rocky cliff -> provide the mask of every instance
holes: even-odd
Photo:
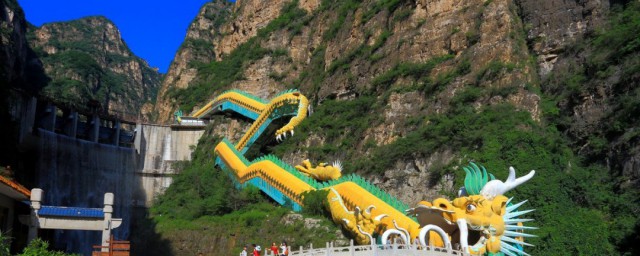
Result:
[[[133,54],[124,42],[117,27],[110,21],[104,17],[89,17],[68,22],[49,23],[39,27],[30,27],[29,32],[29,42],[44,64],[46,74],[52,79],[42,93],[58,102],[71,105],[77,108],[87,108],[90,102],[98,103],[102,112],[120,115],[133,120],[140,114],[145,115],[150,113],[152,104],[155,100],[162,76],[157,70],[152,68],[143,60]]]
[[[513,194],[520,198],[530,198],[541,227],[532,253],[607,254],[634,250],[630,242],[638,231],[637,208],[627,202],[638,202],[638,120],[635,116],[638,102],[637,36],[640,25],[635,11],[639,6],[631,1],[484,0],[472,1],[422,0],[322,1],[318,0],[272,1],[245,0],[237,2],[216,36],[210,39],[214,61],[198,66],[189,80],[179,86],[165,83],[157,104],[161,120],[170,120],[172,111],[181,108],[187,113],[204,104],[219,92],[232,88],[245,90],[267,99],[283,89],[297,88],[310,98],[315,111],[284,143],[267,145],[251,152],[277,154],[293,165],[309,157],[313,162],[343,159],[347,172],[358,172],[409,204],[443,195],[454,196],[464,175],[459,166],[470,161],[480,162],[502,179],[510,165],[521,171],[537,169],[536,178]],[[598,235],[579,231],[584,229],[602,230]],[[221,130],[217,136],[238,136]],[[216,118],[214,126],[228,126]],[[600,244],[596,249],[585,244]]]
[[[230,14],[232,3],[224,1],[213,1],[205,4],[200,10],[198,14],[189,27],[186,35],[185,40],[179,49],[163,81],[159,91],[155,111],[158,122],[165,123],[169,122],[175,109],[172,108],[174,101],[166,95],[169,88],[186,88],[191,81],[196,77],[198,66],[210,62],[216,58],[214,42],[220,35],[219,28]]]
[[[211,96],[223,89],[236,88],[248,91],[265,98],[291,86],[299,88],[319,106],[327,100],[350,101],[365,96],[374,98],[366,103],[373,106],[365,110],[377,119],[359,134],[364,140],[356,146],[365,154],[364,141],[377,146],[391,143],[414,129],[405,125],[420,116],[447,112],[451,107],[451,101],[469,87],[492,92],[487,94],[479,93],[466,104],[479,106],[510,102],[516,109],[527,111],[535,121],[540,119],[540,97],[536,93],[536,68],[529,56],[517,5],[510,1],[477,1],[458,3],[443,1],[383,1],[335,3],[312,1],[278,1],[266,3],[262,1],[240,1],[235,4],[233,15],[220,28],[221,34],[213,39],[211,43],[218,63],[235,57],[243,46],[264,48],[266,52],[241,63],[238,79],[230,79],[230,83],[206,92]],[[175,86],[165,83],[162,92],[171,88],[187,88],[165,99],[159,98],[160,119],[166,120],[171,110],[179,106],[181,97],[206,87],[215,87],[216,77],[204,67],[194,81],[210,80],[211,84],[196,82]],[[389,169],[392,177],[399,167],[415,175],[415,181],[410,183],[416,193],[402,193],[402,198],[413,204],[425,197],[426,177],[433,162],[419,156],[418,163]],[[286,157],[292,162],[297,162],[310,156],[303,153]],[[449,162],[452,156],[448,150],[437,153],[450,158],[439,162]],[[178,101],[172,105],[161,105],[170,99]],[[394,189],[398,184],[389,184],[385,189]],[[177,65],[168,74],[174,73],[181,69]],[[325,136],[319,136],[319,142],[326,141]],[[183,100],[182,105],[193,103]],[[305,145],[315,144],[306,140]]]
[[[27,23],[22,10],[16,1],[12,0],[0,1],[0,53],[1,57],[0,64],[0,84],[3,89],[10,87],[31,91],[37,90],[42,86],[36,78],[42,78],[38,73],[38,69],[41,68],[40,63],[27,43],[26,36]]]
[[[18,123],[20,118],[16,107],[21,101],[21,95],[26,93],[32,95],[38,92],[46,83],[47,78],[43,71],[41,63],[29,46],[26,39],[26,33],[27,23],[22,10],[15,0],[1,0],[0,6],[0,129],[0,166],[12,166],[16,172],[16,178],[24,184],[31,178],[23,175],[25,167],[21,163],[22,156],[18,148]]]

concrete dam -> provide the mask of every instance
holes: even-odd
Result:
[[[168,188],[176,171],[172,165],[177,161],[191,160],[191,153],[204,131],[204,126],[188,126],[147,124],[120,116],[111,116],[77,112],[72,109],[57,106],[50,102],[24,96],[13,104],[12,114],[19,127],[19,144],[22,151],[28,152],[35,161],[33,187],[41,188],[45,191],[43,201],[48,205],[96,208],[101,208],[103,195],[108,192],[115,193],[114,216],[122,219],[122,225],[113,232],[117,239],[129,239],[131,223],[134,215],[144,213],[153,203],[155,198]],[[87,255],[91,253],[91,245],[100,244],[100,232],[85,231],[53,230],[43,234],[56,240],[55,247]]]

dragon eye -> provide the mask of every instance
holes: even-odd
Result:
[[[472,212],[476,210],[476,206],[473,204],[468,204],[466,208],[466,209],[468,212]]]

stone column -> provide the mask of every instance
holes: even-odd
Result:
[[[113,142],[115,146],[119,146],[120,140],[121,124],[120,120],[115,120],[113,130],[114,128]]]
[[[65,122],[64,133],[68,136],[72,138],[76,138],[77,134],[78,113],[76,111],[70,110],[65,116]]]
[[[55,105],[48,103],[44,111],[45,111],[42,121],[41,119],[42,128],[49,131],[55,132],[56,118],[57,109]]]
[[[31,210],[29,228],[27,242],[29,242],[36,238],[37,238],[39,223],[37,215],[38,212],[41,208],[41,203],[43,195],[43,189],[35,188],[31,190],[30,202],[31,200]]]
[[[100,119],[98,115],[93,115],[92,117],[92,121],[90,122],[91,126],[90,133],[90,140],[93,142],[99,142],[100,121]]]
[[[108,244],[108,240],[110,239],[111,234],[112,222],[111,224],[112,218],[114,199],[114,193],[105,193],[104,198],[104,206],[103,210],[104,214],[104,228],[102,234],[102,244],[103,248],[100,250],[103,252],[109,252]]]

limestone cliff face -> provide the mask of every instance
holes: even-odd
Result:
[[[478,107],[506,103],[510,103],[517,109],[529,112],[533,120],[541,121],[539,83],[553,70],[563,49],[571,46],[602,25],[610,3],[598,0],[578,2],[510,0],[472,1],[428,0],[402,1],[389,5],[382,1],[331,3],[314,0],[302,1],[256,1],[247,0],[236,2],[229,16],[212,37],[194,36],[209,41],[213,53],[206,56],[221,64],[240,47],[258,41],[250,47],[261,47],[271,52],[242,62],[242,76],[224,87],[245,90],[264,98],[269,98],[279,91],[292,86],[298,88],[311,98],[317,108],[327,99],[353,100],[365,95],[377,95],[376,103],[383,106],[374,113],[381,116],[381,122],[374,122],[363,132],[363,141],[354,145],[363,154],[368,154],[364,140],[379,146],[388,144],[407,135],[413,128],[408,124],[417,116],[447,113],[459,99],[475,88],[489,92],[478,95],[465,103]],[[380,185],[392,191],[398,186],[397,169],[416,177],[415,187],[429,187],[430,166],[442,167],[457,158],[449,149],[428,155],[414,155],[413,164],[407,165],[405,160],[400,161],[380,179]],[[171,88],[189,88],[194,80],[206,81],[205,75],[185,65],[190,60],[187,48],[180,51],[161,90],[165,91]],[[159,120],[167,121],[180,104],[161,93],[158,99]],[[402,75],[402,67],[430,63],[434,64],[420,76]],[[310,156],[303,151],[285,155],[286,160],[295,163]],[[312,134],[301,146],[327,142],[322,136]],[[433,196],[418,193],[405,196],[408,203]],[[207,4],[189,31],[197,31],[204,12],[214,4]],[[422,191],[437,191],[442,189],[418,189]],[[221,90],[211,91],[211,97]],[[425,86],[424,77],[430,82]],[[384,75],[392,76],[385,81]]]
[[[194,20],[189,27],[184,41],[177,53],[163,81],[158,94],[157,103],[154,110],[158,113],[157,122],[165,123],[169,121],[175,109],[172,109],[172,99],[165,95],[170,88],[186,88],[192,80],[196,77],[198,64],[208,63],[216,59],[217,54],[214,50],[218,48],[215,44],[220,35],[220,27],[230,13],[232,6],[230,2],[222,1],[212,1],[203,6]]]
[[[541,76],[546,76],[552,71],[559,55],[564,51],[567,46],[572,45],[584,38],[585,34],[591,33],[602,24],[605,17],[609,9],[609,1],[596,0],[580,1],[561,1],[555,0],[543,1],[515,0],[520,8],[523,21],[527,30],[527,39],[530,43],[532,51],[538,56],[537,60],[539,67],[539,72]]]
[[[44,91],[47,96],[79,108],[85,108],[89,101],[98,101],[102,111],[118,115],[123,115],[129,118],[135,118],[140,114],[145,114],[140,109],[150,109],[144,105],[151,105],[155,99],[162,75],[152,68],[143,60],[133,54],[124,42],[117,27],[110,21],[103,17],[89,17],[68,22],[50,23],[30,30],[30,43],[43,62],[47,74],[52,80]]]
[[[448,112],[451,100],[471,84],[480,88],[509,91],[509,93],[482,96],[470,103],[478,106],[510,102],[517,108],[529,112],[535,121],[540,119],[539,96],[530,90],[536,76],[535,66],[530,64],[526,42],[521,38],[524,30],[515,2],[506,0],[457,2],[445,0],[431,1],[420,0],[416,1],[402,1],[391,7],[381,5],[380,1],[366,1],[350,5],[337,3],[323,5],[318,1],[295,1],[295,8],[305,13],[289,22],[297,25],[275,29],[267,36],[259,35],[260,30],[271,30],[270,24],[278,17],[289,15],[291,1],[237,1],[230,18],[220,27],[221,34],[211,42],[217,61],[222,61],[238,47],[252,38],[259,38],[259,46],[274,52],[284,50],[284,56],[268,54],[243,64],[243,76],[227,87],[245,90],[264,98],[268,98],[293,84],[319,105],[327,99],[352,100],[364,94],[389,95],[385,99],[379,98],[379,104],[384,104],[381,110],[382,121],[364,131],[364,140],[372,139],[376,145],[385,145],[407,134],[411,129],[404,124],[414,116]],[[437,194],[438,189],[426,189],[430,166],[439,166],[452,160],[451,152],[439,152],[435,154],[448,157],[434,159],[427,155],[415,157],[416,164],[405,166],[404,161],[388,173],[389,177],[380,178],[381,186],[399,195],[393,174],[399,167],[415,177],[416,194],[405,194],[404,199],[411,204],[425,197],[424,191]],[[421,82],[419,77],[407,76],[394,78],[383,85],[374,85],[378,76],[391,73],[403,64],[420,64],[435,62],[434,68],[423,75],[437,81],[438,77],[450,77],[428,95],[412,87]],[[159,104],[160,120],[167,120],[178,105]],[[298,152],[284,157],[290,162],[295,163],[310,156]],[[158,102],[171,102],[160,94]],[[366,153],[362,142],[356,147]],[[170,86],[166,81],[163,90]],[[180,87],[189,85],[181,82]]]

